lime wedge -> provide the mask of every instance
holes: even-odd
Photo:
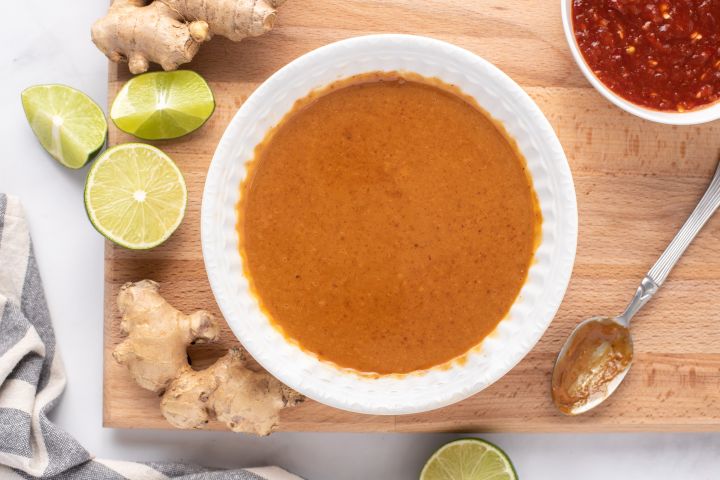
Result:
[[[432,455],[425,465],[420,475],[420,480],[516,480],[517,476],[511,462],[505,453],[495,445],[480,439],[470,438],[451,442],[443,446]]]
[[[157,148],[146,144],[128,143],[107,149],[93,165],[88,175],[85,188],[85,204],[88,215],[95,228],[109,240],[130,249],[148,249],[163,243],[179,226],[183,218],[187,201],[187,193],[185,181],[179,169],[167,155]]]
[[[63,85],[38,85],[25,89],[21,95],[22,105],[31,128],[45,150],[63,165],[67,167],[77,169],[82,167],[99,152],[105,142],[107,131],[107,123],[102,109],[89,97],[76,89]]]
[[[117,127],[126,132],[142,139],[155,140],[176,138],[187,134],[201,127],[213,113],[215,104],[212,92],[203,78],[193,71],[181,70],[177,71],[144,73],[133,78],[124,85],[113,102],[110,113],[111,118]]]

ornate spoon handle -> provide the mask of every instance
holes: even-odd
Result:
[[[633,299],[619,319],[627,325],[632,317],[653,295],[665,281],[671,271],[692,241],[720,205],[720,165],[719,163],[712,180],[705,193],[687,220],[642,281]]]

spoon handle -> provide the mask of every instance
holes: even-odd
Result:
[[[632,318],[650,299],[665,281],[671,271],[692,241],[720,205],[720,164],[718,164],[713,178],[704,195],[679,231],[662,254],[643,279],[628,307],[618,319],[627,326]]]
[[[658,260],[649,271],[647,276],[659,287],[663,284],[672,269],[695,237],[720,205],[720,166],[719,164],[713,178],[705,193],[694,210]]]

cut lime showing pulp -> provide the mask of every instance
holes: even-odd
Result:
[[[432,455],[425,465],[420,475],[420,480],[517,480],[517,476],[511,462],[505,453],[495,445],[480,439],[469,438],[451,442],[443,446]]]
[[[76,169],[80,168],[96,155],[105,143],[107,132],[107,123],[102,109],[89,97],[76,89],[63,85],[38,85],[25,89],[21,95],[22,105],[31,128],[45,150],[64,166]]]
[[[180,170],[167,155],[157,148],[146,144],[129,143],[113,147],[105,151],[93,165],[88,175],[85,188],[85,204],[88,215],[95,228],[108,239],[122,246],[132,249],[148,249],[163,243],[179,226],[183,218],[187,201],[186,185]]]
[[[113,102],[110,113],[111,118],[117,127],[124,131],[142,139],[155,140],[176,138],[187,134],[201,127],[212,114],[215,107],[212,91],[203,78],[195,72],[187,70],[146,73],[133,78],[124,85]]]

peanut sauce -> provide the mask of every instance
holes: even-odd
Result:
[[[337,82],[299,101],[256,149],[238,210],[240,245],[250,283],[265,313],[284,335],[321,359],[358,371],[384,374],[413,372],[439,365],[463,355],[483,340],[507,314],[524,283],[540,237],[541,215],[523,157],[500,125],[454,87],[417,76],[394,72],[366,74]]]
[[[565,414],[569,414],[596,398],[605,394],[610,383],[629,366],[632,359],[633,349],[629,330],[612,319],[606,318],[599,321],[590,321],[580,326],[573,336],[572,341],[564,355],[554,369],[552,381],[553,398],[559,410]]]

